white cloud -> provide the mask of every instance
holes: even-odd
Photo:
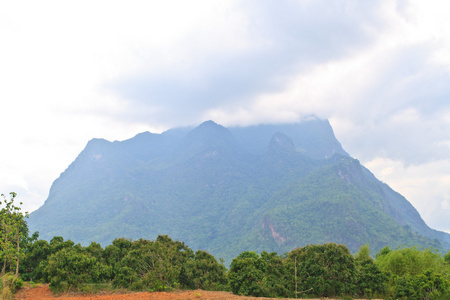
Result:
[[[0,136],[3,146],[0,151],[0,192],[17,191],[31,211],[44,202],[51,184],[93,137],[123,140],[145,130],[159,132],[176,125],[196,124],[208,119],[227,125],[294,121],[305,115],[314,114],[330,120],[338,138],[349,153],[364,162],[376,175],[406,196],[433,227],[448,230],[448,179],[450,132],[449,82],[450,78],[450,4],[444,1],[360,1],[347,3],[323,1],[282,2],[238,1],[170,1],[161,2],[135,1],[79,1],[72,3],[57,1],[0,2],[0,85],[0,110],[2,114]]]
[[[441,205],[442,209],[447,210],[445,211],[450,211],[450,201],[448,197],[440,203],[442,204]]]

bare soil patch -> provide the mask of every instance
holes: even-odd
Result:
[[[143,299],[162,300],[195,300],[210,299],[214,300],[227,299],[233,299],[239,300],[247,299],[245,300],[257,299],[261,300],[270,298],[259,298],[238,296],[228,292],[216,292],[199,290],[189,291],[159,292],[138,292],[125,294],[121,293],[117,294],[99,294],[89,295],[75,294],[53,295],[47,285],[42,285],[32,288],[26,287],[18,291],[14,299],[18,300],[25,299],[35,299],[46,300],[53,299],[80,300],[130,300],[135,299],[139,300]]]
[[[135,299],[140,300],[148,299],[153,300],[203,300],[207,299],[216,300],[222,300],[226,299],[237,300],[270,300],[272,299],[279,300],[279,298],[248,297],[235,295],[229,292],[215,291],[205,291],[201,290],[187,291],[161,292],[140,292],[123,294],[123,293],[102,294],[84,295],[73,294],[53,295],[49,289],[48,284],[35,287],[26,286],[22,289],[18,291],[14,298],[16,300],[28,299],[43,300],[57,299],[74,300],[131,300]]]

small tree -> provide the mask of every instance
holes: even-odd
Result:
[[[180,282],[182,286],[191,289],[214,290],[224,290],[227,283],[226,269],[223,263],[219,263],[214,256],[206,252],[207,251],[197,250],[193,258],[187,259],[182,268],[180,275]]]
[[[98,283],[110,278],[111,267],[104,264],[100,261],[87,250],[76,245],[71,248],[66,247],[51,255],[46,261],[43,271],[46,281],[50,281],[50,287],[55,290],[77,289],[81,285],[87,283]]]
[[[379,267],[375,264],[373,259],[370,255],[370,250],[368,245],[364,245],[360,247],[360,250],[355,254],[356,272],[356,293],[360,296],[372,297],[375,295],[381,295],[386,293],[388,280],[389,279],[387,275],[381,271]]]
[[[228,282],[233,293],[241,295],[263,297],[285,297],[287,294],[285,282],[284,280],[285,276],[283,260],[275,252],[269,253],[263,251],[260,256],[255,252],[246,251],[242,253],[232,261],[228,275]]]
[[[228,274],[228,279],[231,290],[234,294],[243,295],[262,296],[261,284],[263,276],[263,272],[262,268],[259,264],[261,263],[259,255],[255,252],[247,251],[243,251],[238,257],[234,258],[231,264]]]
[[[12,271],[14,268],[13,266],[15,262],[15,271],[16,277],[19,273],[19,267],[21,259],[23,256],[20,246],[21,242],[26,240],[28,236],[28,227],[25,219],[28,218],[28,212],[22,213],[20,206],[16,206],[14,202],[17,194],[11,191],[9,200],[4,194],[0,194],[3,199],[0,203],[5,206],[0,211],[0,260],[2,263],[1,274],[5,274],[6,270],[8,269]],[[19,205],[23,205],[21,201]]]
[[[377,255],[375,262],[383,271],[391,273],[401,277],[408,275],[416,276],[422,273],[429,269],[440,270],[444,264],[444,260],[437,250],[433,249],[426,249],[422,250],[416,247],[398,249],[388,252],[386,251],[382,254]]]
[[[115,276],[113,282],[113,286],[128,288],[135,290],[163,290],[175,288],[179,287],[181,272],[186,261],[194,256],[193,251],[183,243],[178,241],[173,241],[169,236],[160,236],[154,241],[140,239],[132,242],[129,249],[120,261],[116,263],[114,268]],[[104,249],[113,262],[115,257],[119,257],[118,247],[111,248]]]
[[[323,297],[330,297],[352,295],[355,290],[356,270],[354,258],[350,253],[346,246],[330,243],[321,245],[308,245],[304,247],[296,249],[290,252],[285,262],[286,266],[287,281],[291,296],[297,296],[293,294],[295,283],[297,278],[298,289],[303,295]]]

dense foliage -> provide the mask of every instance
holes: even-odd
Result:
[[[50,242],[39,240],[29,244],[27,255],[22,268],[22,277],[29,280],[48,282],[53,290],[62,290],[79,289],[82,285],[106,282],[112,282],[113,287],[135,290],[164,290],[178,288],[201,288],[207,290],[222,290],[226,288],[226,267],[211,255],[203,251],[194,252],[182,242],[174,241],[169,236],[160,236],[154,241],[141,239],[133,241],[122,238],[115,239],[112,244],[103,249],[99,244],[94,242],[85,248],[69,240],[65,242],[62,237],[54,237]]]
[[[364,246],[353,256],[345,246],[332,243],[320,245],[309,245],[294,250],[281,256],[275,253],[245,251],[233,259],[228,272],[223,264],[215,259],[211,254],[200,250],[195,252],[182,242],[176,241],[167,236],[160,236],[154,241],[140,239],[134,241],[122,238],[116,239],[104,249],[95,241],[86,248],[57,236],[49,242],[42,240],[29,241],[25,252],[20,274],[23,279],[50,283],[52,290],[83,290],[88,284],[112,283],[112,287],[148,291],[182,289],[230,290],[235,294],[266,297],[376,297],[402,299],[436,299],[450,293],[450,266],[448,261],[449,253],[442,256],[437,252],[429,249],[405,248],[393,250],[386,248],[379,252],[375,260],[371,257],[368,246]],[[3,280],[8,286],[6,294],[12,289],[20,287],[22,281],[17,276],[5,274]]]
[[[322,245],[310,245],[292,251],[288,257],[289,282],[294,284],[294,277],[297,277],[299,291],[306,291],[310,294],[322,297],[328,297],[338,295],[353,295],[355,287],[354,286],[356,273],[356,269],[353,256],[349,252],[348,248],[342,245],[332,244],[326,244]],[[296,262],[297,266],[293,266]]]
[[[310,245],[296,249],[281,257],[274,253],[269,254],[263,251],[260,256],[255,252],[244,252],[234,259],[230,267],[228,274],[229,285],[233,293],[250,296],[279,297],[345,297],[397,299],[448,299],[450,295],[450,266],[445,259],[449,254],[442,256],[438,253],[430,249],[420,250],[414,247],[410,248],[401,248],[394,250],[382,249],[375,260],[370,256],[370,248],[366,245],[361,247],[355,255],[351,255],[346,246],[330,243],[321,245]],[[404,268],[401,272],[396,274],[392,271]],[[397,257],[403,257],[401,263]]]
[[[50,241],[38,240],[38,233],[28,236],[27,214],[22,214],[19,207],[13,205],[16,194],[12,193],[9,200],[3,197],[5,206],[1,212],[1,250],[0,263],[3,267],[0,283],[2,299],[11,299],[14,291],[22,286],[22,280],[50,283],[50,287],[55,291],[77,290],[89,291],[89,285],[104,284],[113,288],[136,290],[157,291],[179,289],[230,290],[235,294],[266,297],[346,297],[425,300],[450,298],[450,251],[443,255],[433,248],[404,247],[392,250],[388,247],[382,248],[373,259],[368,245],[363,245],[353,256],[345,245],[333,243],[313,244],[295,249],[281,256],[276,253],[244,251],[232,260],[229,270],[211,254],[201,250],[195,252],[183,242],[174,240],[166,235],[160,235],[154,240],[117,238],[103,249],[96,241],[84,247],[60,236],[53,237]]]
[[[285,274],[282,259],[273,252],[272,253],[262,252],[260,256],[255,252],[246,251],[242,253],[232,261],[228,275],[228,279],[231,290],[234,294],[272,297],[286,296],[287,294],[284,278]]]
[[[446,259],[450,251],[443,257],[436,251],[432,249],[421,250],[415,247],[399,249],[392,251],[386,246],[377,255],[376,262],[386,274],[391,274],[391,278],[389,294],[398,299],[409,299],[413,300],[420,299],[436,299],[442,295],[450,293],[450,265]]]

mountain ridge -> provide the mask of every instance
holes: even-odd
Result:
[[[395,247],[405,244],[416,244],[423,247],[450,248],[450,235],[429,228],[412,205],[402,196],[383,183],[342,148],[327,120],[311,119],[297,124],[265,125],[226,128],[212,121],[207,121],[194,128],[171,129],[160,134],[143,132],[128,140],[110,142],[103,139],[92,139],[74,161],[52,185],[49,196],[43,206],[31,214],[29,220],[30,230],[38,230],[44,240],[59,235],[84,244],[95,241],[105,245],[117,237],[138,238],[154,238],[159,234],[167,234],[197,248],[206,250],[228,261],[244,250],[286,252],[309,243],[337,242],[346,244],[354,252],[363,244],[370,243],[375,251],[387,245]]]

